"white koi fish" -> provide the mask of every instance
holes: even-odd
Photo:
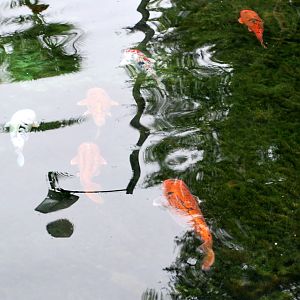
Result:
[[[19,166],[24,166],[24,159],[23,150],[25,143],[29,137],[29,133],[33,127],[38,127],[39,123],[36,120],[36,115],[34,111],[30,109],[23,109],[14,113],[9,122],[5,123],[5,128],[9,129],[11,141],[15,149],[17,156],[17,162]]]

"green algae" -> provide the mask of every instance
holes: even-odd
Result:
[[[196,251],[201,242],[189,232],[177,240],[181,252],[173,265],[167,269],[172,276],[171,293],[173,299],[297,299],[299,295],[300,264],[299,247],[300,146],[300,106],[299,72],[300,68],[299,29],[300,4],[295,1],[200,1],[173,0],[169,8],[160,8],[157,0],[152,2],[148,9],[161,12],[161,16],[155,19],[158,34],[148,44],[148,49],[157,59],[157,73],[161,76],[167,98],[161,119],[157,116],[157,95],[149,83],[144,83],[144,89],[148,91],[146,114],[156,116],[152,131],[169,133],[146,149],[147,163],[157,162],[161,168],[146,177],[145,186],[153,186],[168,178],[179,177],[187,183],[193,193],[204,200],[201,204],[205,216],[213,231],[216,262],[209,274],[204,275],[201,270],[201,253]],[[182,171],[175,170],[166,164],[166,156],[175,149],[192,149],[204,150],[203,160]],[[253,9],[261,16],[265,23],[264,39],[269,49],[263,49],[253,34],[237,21],[240,9]],[[199,65],[197,51],[211,44],[212,60],[228,64],[233,70],[207,70]],[[197,264],[191,267],[187,262],[189,257],[197,257]],[[193,129],[199,129],[196,133],[184,136],[178,134]]]

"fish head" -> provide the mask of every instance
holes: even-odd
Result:
[[[138,57],[139,56],[135,53],[127,50],[125,50],[123,54],[123,56],[121,61],[119,65],[121,67],[125,67],[125,66],[134,64]]]
[[[39,124],[36,120],[36,115],[34,111],[30,109],[24,109],[18,111],[14,113],[9,122],[5,124],[5,127],[9,127],[9,131],[12,132],[28,132],[30,131],[32,127],[37,127],[40,125]]]
[[[163,181],[163,188],[165,192],[170,193],[168,192],[173,192],[178,188],[183,185],[184,185],[184,182],[182,180],[178,179],[168,179]]]

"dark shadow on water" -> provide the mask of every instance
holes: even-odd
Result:
[[[137,106],[137,112],[133,119],[131,120],[130,125],[136,129],[140,131],[140,136],[138,141],[136,145],[138,149],[133,150],[130,156],[130,162],[133,173],[131,180],[128,184],[126,194],[132,194],[134,190],[136,185],[139,180],[141,172],[139,160],[139,156],[140,148],[143,144],[147,138],[149,134],[149,130],[144,126],[140,123],[140,119],[144,111],[145,107],[145,101],[141,94],[141,89],[142,81],[145,77],[144,74],[139,74],[135,80],[133,87],[133,96],[136,102]],[[153,29],[146,23],[149,17],[149,11],[147,10],[147,6],[150,0],[142,0],[140,4],[136,10],[141,13],[142,17],[140,21],[133,27],[129,29],[133,32],[137,30],[145,33],[145,39],[135,48],[146,52],[146,46],[149,41],[153,37],[154,33]]]
[[[49,190],[47,195],[43,202],[38,205],[35,209],[37,211],[45,214],[60,210],[65,209],[71,206],[75,203],[76,203],[79,198],[79,197],[67,191],[57,191]]]

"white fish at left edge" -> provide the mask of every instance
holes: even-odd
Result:
[[[25,161],[23,153],[23,149],[25,144],[29,137],[29,133],[33,127],[38,127],[39,123],[36,120],[36,115],[34,111],[30,109],[22,109],[14,113],[9,121],[5,124],[5,128],[9,130],[11,141],[15,149],[17,156],[17,162],[19,166],[23,166]]]

